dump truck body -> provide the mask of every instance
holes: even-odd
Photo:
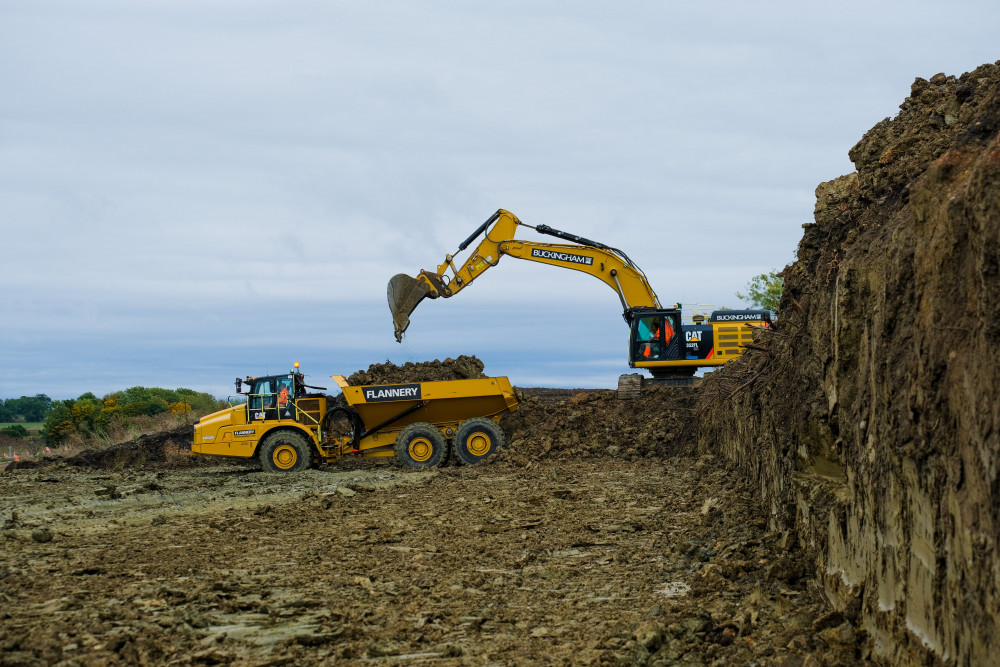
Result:
[[[356,412],[364,429],[357,442],[357,449],[372,456],[393,454],[384,449],[393,445],[399,432],[408,425],[420,422],[433,424],[450,440],[461,423],[473,417],[483,417],[497,421],[501,415],[517,409],[517,401],[508,378],[502,377],[385,385],[349,386],[343,376],[332,376],[340,387],[348,406]]]

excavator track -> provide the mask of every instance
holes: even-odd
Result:
[[[658,374],[653,377],[644,377],[641,373],[622,374],[619,378],[617,393],[619,399],[632,399],[640,397],[643,387],[661,386],[680,387],[695,387],[700,383],[700,379],[689,373]]]

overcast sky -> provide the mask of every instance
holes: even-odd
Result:
[[[475,353],[489,372],[521,385],[613,387],[626,367],[626,326],[615,293],[589,276],[508,258],[460,296],[421,303],[402,346],[395,342],[384,290],[391,275],[433,268],[497,208],[507,208],[528,224],[545,224],[622,248],[647,273],[662,302],[739,307],[735,294],[751,276],[791,263],[803,224],[811,221],[816,185],[853,170],[846,153],[876,122],[896,114],[915,77],[962,73],[999,58],[1000,3],[992,2],[575,2],[98,1],[0,0],[0,211],[3,294],[0,325],[0,396],[101,394],[136,385],[191,388],[226,396],[236,376],[281,372],[298,360],[313,384],[388,359],[398,363]]]

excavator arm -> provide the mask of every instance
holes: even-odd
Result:
[[[465,260],[456,265],[454,255],[448,254],[435,272],[423,270],[414,278],[404,274],[397,274],[390,279],[387,290],[388,301],[393,318],[396,339],[400,342],[409,322],[409,316],[424,298],[451,297],[470,285],[482,274],[497,264],[503,255],[583,272],[596,277],[614,290],[620,299],[626,321],[631,322],[636,312],[660,308],[659,301],[644,274],[623,252],[600,243],[543,225],[533,226],[523,223],[509,211],[500,209],[475,230],[458,248],[459,253],[469,247],[481,234],[484,238]],[[571,243],[546,243],[514,239],[514,235],[521,225],[539,232]]]

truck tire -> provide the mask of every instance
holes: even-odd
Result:
[[[269,434],[259,445],[258,457],[264,471],[273,473],[284,472],[296,472],[307,469],[310,465],[312,460],[312,445],[304,436],[293,431],[283,430]]]
[[[459,459],[466,464],[473,464],[481,461],[497,453],[505,444],[505,438],[503,432],[495,422],[487,418],[478,417],[468,419],[460,425],[453,440],[454,450]]]
[[[428,423],[421,422],[408,425],[401,430],[394,445],[395,459],[405,466],[413,468],[421,468],[438,466],[442,464],[446,458],[448,447],[447,441],[439,429]]]

